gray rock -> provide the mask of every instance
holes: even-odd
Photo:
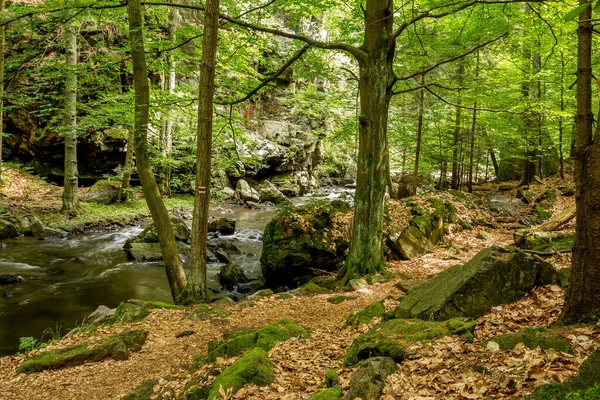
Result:
[[[267,201],[276,204],[282,203],[288,201],[287,197],[274,185],[269,181],[264,181],[259,188],[259,194],[262,201]]]
[[[217,278],[222,287],[228,290],[232,290],[239,284],[248,282],[248,279],[244,272],[242,268],[234,262],[231,262],[221,267],[219,273],[217,274]]]
[[[407,319],[416,318],[426,320],[445,320],[456,317],[479,317],[488,309],[496,305],[514,302],[537,285],[553,284],[559,277],[551,264],[532,257],[518,250],[511,253],[496,247],[491,247],[480,252],[464,265],[457,265],[446,270],[424,284],[415,288],[399,300],[395,313],[397,318]]]
[[[226,264],[230,263],[231,260],[230,259],[228,254],[224,251],[220,249],[217,249],[214,253],[215,257],[217,258],[219,262]]]
[[[389,236],[388,245],[392,251],[406,260],[412,260],[430,252],[433,250],[433,244],[423,233],[418,227],[412,225],[400,232],[397,230],[393,229]]]
[[[248,184],[248,182],[242,179],[240,179],[237,184],[236,190],[239,194],[240,198],[244,201],[249,201],[260,202],[260,196],[258,192]]]
[[[35,216],[31,218],[30,227],[32,233],[35,237],[39,237],[43,234],[45,229],[45,225],[36,217]]]
[[[114,203],[118,201],[120,196],[121,188],[120,182],[113,181],[107,180],[98,180],[94,185],[89,188],[85,201],[89,202],[93,202],[106,205]]]
[[[9,275],[0,275],[0,285],[6,285],[19,283],[21,281],[17,276]]]
[[[128,239],[123,247],[131,257],[138,261],[158,261],[162,260],[162,255],[155,226],[152,224],[138,235],[132,238]],[[171,222],[177,245],[180,254],[185,257],[190,257],[190,245],[188,244],[191,240],[191,232],[184,220],[178,218],[172,217]]]
[[[116,309],[111,309],[103,305],[101,305],[85,319],[87,320],[88,324],[92,325],[100,323],[104,321],[110,317],[116,314]]]
[[[236,220],[231,218],[221,217],[223,218],[211,219],[208,224],[208,232],[219,232],[224,235],[231,235],[235,233],[236,224]]]
[[[364,400],[378,400],[386,383],[386,378],[397,370],[397,364],[392,358],[386,357],[375,357],[365,360],[354,374],[351,379],[349,390],[344,400],[354,400],[357,398]]]
[[[15,225],[9,221],[1,219],[0,220],[0,239],[5,239],[17,237],[19,233]]]
[[[494,239],[494,238],[490,233],[483,231],[482,231],[478,233],[477,237],[480,239],[489,241],[493,241]]]
[[[143,243],[134,242],[127,244],[126,252],[136,261],[143,262],[162,261],[162,255],[160,245],[158,242],[154,243]],[[178,240],[176,243],[180,254],[184,257],[189,257],[191,253],[191,246]]]
[[[235,190],[229,187],[224,187],[221,191],[221,195],[224,200],[226,200],[233,199],[235,196]]]

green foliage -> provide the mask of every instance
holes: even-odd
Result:
[[[19,346],[18,348],[20,352],[28,353],[29,352],[39,347],[39,341],[33,337],[29,336],[30,337],[20,337],[19,340]]]

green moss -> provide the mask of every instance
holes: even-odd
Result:
[[[472,335],[475,325],[474,321],[461,318],[457,318],[448,321],[438,322],[415,320],[406,320],[398,319],[385,322],[374,327],[361,337],[355,340],[345,356],[344,365],[348,366],[355,365],[360,361],[371,357],[380,356],[390,357],[396,361],[400,361],[404,359],[407,346],[411,344],[429,341],[443,336],[458,335],[466,339],[472,340]]]
[[[200,304],[195,307],[187,314],[185,318],[194,321],[202,321],[220,319],[229,316],[231,312],[221,307],[214,305]]]
[[[585,390],[569,393],[565,398],[565,400],[596,400],[600,399],[600,385],[597,385]]]
[[[151,309],[157,309],[161,308],[170,309],[183,309],[184,307],[166,303],[157,301],[147,301],[136,299],[130,299],[120,304],[117,308],[115,316],[118,321],[125,322],[135,322],[143,319],[149,314]]]
[[[336,400],[342,397],[342,392],[341,388],[336,387],[334,388],[327,389],[319,392],[311,397],[310,396],[310,400]]]
[[[251,348],[259,347],[267,351],[274,347],[277,342],[285,341],[294,336],[304,336],[308,335],[308,331],[294,324],[286,319],[282,319],[261,329],[249,331],[246,330],[236,331],[225,337],[223,341],[214,341],[209,344],[208,361],[213,362],[218,357],[232,357],[238,355]]]
[[[275,295],[275,298],[278,300],[289,300],[294,298],[297,297],[288,292],[283,292]]]
[[[349,315],[346,320],[344,327],[357,327],[362,324],[369,324],[373,319],[378,318],[383,318],[386,312],[385,307],[382,301],[378,301],[370,305],[361,311],[355,312]]]
[[[353,296],[349,296],[342,295],[338,296],[333,296],[328,298],[327,301],[333,304],[339,304],[344,302],[347,301],[355,300],[357,297]]]
[[[434,229],[432,224],[428,218],[424,216],[416,216],[411,220],[410,224],[413,226],[417,227],[422,233],[424,237],[429,238],[431,235]]]
[[[227,392],[231,387],[233,394],[244,386],[251,383],[260,386],[268,385],[273,382],[274,376],[271,370],[272,363],[269,359],[265,350],[257,347],[250,350],[229,367],[216,379],[208,396],[209,400],[217,399],[221,397],[220,390]]]
[[[114,335],[102,340],[91,343],[85,343],[67,348],[48,351],[35,355],[20,365],[17,371],[18,373],[31,372],[37,372],[52,369],[58,369],[70,366],[82,364],[86,362],[95,362],[100,361],[106,358],[111,358],[117,360],[126,360],[129,356],[129,350],[134,351],[140,350],[146,338],[147,332],[136,330]]]
[[[528,348],[533,349],[539,347],[542,349],[552,349],[567,353],[572,353],[572,349],[568,340],[564,337],[555,333],[546,331],[545,329],[537,328],[526,328],[520,331],[496,336],[482,343],[483,347],[490,341],[496,342],[502,350],[513,350],[517,344],[522,343]]]
[[[560,234],[556,235],[550,243],[534,248],[534,250],[542,252],[548,252],[569,250],[573,248],[575,238],[575,234]]]
[[[312,282],[309,282],[295,290],[294,289],[294,293],[298,293],[307,295],[310,294],[321,294],[328,293],[328,290]]]
[[[339,379],[337,373],[333,370],[328,370],[325,375],[325,379],[324,380],[323,385],[328,388],[331,388],[338,384]]]
[[[154,394],[153,390],[154,386],[159,382],[156,378],[151,380],[147,380],[124,396],[121,400],[150,400],[152,395]]]
[[[559,271],[559,279],[560,285],[562,288],[566,288],[569,284],[572,272],[571,268],[564,268],[560,270]]]

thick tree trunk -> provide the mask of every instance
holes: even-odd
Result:
[[[600,217],[600,142],[597,129],[594,143],[592,136],[592,128],[593,124],[591,80],[592,76],[592,6],[585,9],[579,16],[578,39],[577,102],[577,131],[575,149],[575,172],[577,219],[576,226],[576,236],[573,252],[572,275],[566,294],[565,303],[561,318],[564,323],[590,322],[596,323],[600,317],[600,297],[597,292],[600,285]],[[580,4],[587,4],[587,0],[580,0]]]
[[[365,11],[365,37],[361,49],[367,53],[366,59],[360,61],[359,85],[360,89],[359,144],[354,220],[352,225],[351,244],[345,264],[340,273],[344,273],[344,281],[355,277],[379,272],[383,270],[383,217],[385,186],[385,170],[386,140],[389,104],[391,97],[391,89],[395,78],[392,66],[395,49],[393,34],[393,2],[389,0],[367,0]]]
[[[78,201],[78,177],[77,154],[77,134],[76,130],[77,120],[77,73],[76,69],[77,65],[77,47],[76,28],[70,23],[65,26],[65,42],[66,64],[65,95],[65,132],[64,137],[65,143],[64,166],[64,187],[62,201],[62,208],[61,212],[71,212],[76,209]]]
[[[3,135],[4,131],[3,127],[4,119],[4,113],[3,109],[4,105],[4,69],[5,59],[4,55],[5,43],[6,30],[3,24],[0,28],[0,179],[2,175],[2,168],[3,160],[2,156],[3,142]],[[5,6],[5,0],[0,0],[0,15],[4,14]]]
[[[141,182],[146,202],[151,213],[160,243],[161,251],[172,296],[176,303],[186,284],[186,278],[179,255],[169,216],[160,194],[152,169],[148,148],[149,97],[149,86],[145,55],[140,0],[128,0],[129,33],[133,66],[135,97],[135,111],[134,144],[136,156],[137,171]]]
[[[421,89],[419,95],[418,123],[417,128],[417,137],[416,150],[414,170],[413,174],[412,191],[412,195],[416,195],[417,193],[419,170],[419,165],[420,155],[422,140],[423,118],[424,112],[424,91],[425,90]],[[424,76],[422,74],[420,83],[423,87],[425,83]]]
[[[190,263],[190,274],[185,296],[185,302],[193,302],[208,301],[206,277],[207,243],[210,193],[211,173],[212,130],[213,124],[213,100],[215,88],[214,83],[218,37],[219,5],[219,0],[207,0],[205,14],[201,73],[200,78],[197,139],[196,186],[192,231],[192,253]]]
[[[459,153],[461,144],[461,128],[462,108],[460,107],[462,104],[462,98],[459,90],[457,101],[456,113],[455,120],[454,138],[453,147],[452,169],[451,186],[452,189],[459,189],[460,175],[459,176],[460,161],[460,157]],[[457,77],[458,87],[462,86],[464,74],[464,64],[460,63],[458,67]]]
[[[123,175],[121,183],[121,189],[120,198],[122,202],[127,202],[129,199],[129,192],[128,190],[130,186],[131,172],[133,165],[134,143],[133,144],[134,136],[134,130],[130,129],[127,140],[127,147],[125,160],[123,166]]]

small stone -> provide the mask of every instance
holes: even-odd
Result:
[[[367,282],[363,279],[352,279],[354,280],[350,280],[348,284],[352,289],[353,290],[357,291],[362,289],[366,289],[368,286]]]
[[[499,352],[500,350],[500,346],[498,343],[491,341],[486,345],[486,349],[491,352],[494,353]]]
[[[185,331],[184,331],[177,333],[175,337],[178,338],[187,337],[193,335],[195,332],[191,330],[187,330]]]
[[[494,238],[490,233],[483,231],[482,231],[478,233],[477,238],[480,239],[489,241],[493,241],[494,239]]]

